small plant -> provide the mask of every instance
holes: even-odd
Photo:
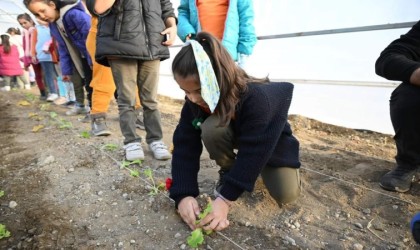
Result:
[[[30,102],[34,101],[36,97],[35,96],[34,94],[30,93],[26,93],[25,96],[26,100]]]
[[[91,135],[89,131],[82,131],[81,133],[81,137],[87,139],[88,139],[92,136]]]
[[[50,105],[49,103],[42,103],[44,104],[40,104],[39,108],[40,106],[40,110],[44,111],[49,110],[47,109],[51,106]]]
[[[59,119],[57,119],[58,124],[58,128],[61,129],[69,129],[73,127],[71,122],[61,118]]]
[[[118,149],[118,145],[114,144],[104,144],[106,145],[102,146],[102,149],[109,151],[114,151]]]
[[[204,230],[204,233],[202,228],[197,228],[191,232],[191,235],[187,238],[187,242],[190,247],[192,248],[196,248],[204,242],[204,234],[209,235],[214,231],[210,230]],[[195,224],[199,224],[203,218],[205,218],[212,210],[211,198],[208,197],[207,202],[206,208],[198,215],[198,220],[196,220]]]
[[[0,197],[4,196],[4,191],[2,190],[0,190]]]
[[[2,224],[0,224],[0,239],[1,239],[5,238],[10,237],[11,234],[10,233],[6,228],[6,226]]]
[[[137,164],[141,165],[141,160],[136,160],[132,161],[123,161],[122,163],[122,167],[128,170],[129,170],[131,176],[134,177],[139,177],[140,175],[139,171],[134,169],[129,168],[128,166],[135,164]]]
[[[49,114],[50,118],[54,120],[56,123],[58,128],[61,129],[69,129],[73,127],[71,122],[59,117],[57,113],[55,112],[49,112]]]
[[[152,183],[151,190],[149,193],[149,195],[156,195],[158,194],[160,190],[165,190],[165,184],[163,183],[158,183],[160,184],[156,185],[153,175],[152,171],[149,167],[148,169],[144,170],[144,174],[151,182]]]

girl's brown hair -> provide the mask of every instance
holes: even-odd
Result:
[[[29,14],[25,13],[21,14],[20,13],[17,17],[17,20],[22,19],[24,19],[30,22],[30,24],[31,22],[34,27],[35,23]]]
[[[267,78],[257,78],[249,75],[235,63],[229,53],[223,46],[219,40],[209,33],[205,32],[199,32],[195,38],[202,46],[209,57],[219,85],[220,93],[220,98],[214,113],[219,116],[220,121],[219,126],[226,126],[234,116],[236,108],[240,100],[241,95],[247,91],[247,84],[251,82],[256,83],[265,83],[270,80]],[[189,76],[194,76],[199,83],[199,76],[193,50],[191,44],[183,47],[175,57],[172,64],[172,71],[174,76],[185,78]]]
[[[9,52],[10,54],[11,47],[9,39],[9,35],[3,34],[1,36],[1,44],[3,48],[4,53],[8,54]]]

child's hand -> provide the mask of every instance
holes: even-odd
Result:
[[[165,41],[161,43],[166,46],[170,46],[174,44],[176,39],[177,33],[177,31],[176,26],[174,27],[170,27],[164,30],[164,31],[160,33],[165,36],[166,35],[168,35],[168,39]]]
[[[229,206],[224,200],[220,198],[216,198],[212,203],[212,211],[204,218],[201,221],[197,226],[197,227],[201,227],[205,230],[211,230],[220,231],[228,227],[229,225],[229,221],[227,217],[229,210]]]
[[[71,76],[69,75],[63,75],[62,78],[63,81],[66,82],[70,82],[71,80]]]
[[[197,227],[195,223],[198,215],[200,214],[200,209],[197,200],[193,197],[189,196],[182,199],[178,205],[178,211],[181,217],[188,226],[193,230]]]

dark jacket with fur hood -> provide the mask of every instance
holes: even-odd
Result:
[[[163,60],[169,58],[169,49],[161,43],[164,41],[164,36],[160,34],[166,27],[164,22],[169,17],[176,17],[170,0],[116,0],[113,6],[106,12],[99,16],[98,31],[97,35],[95,60],[99,63],[106,66],[110,66],[106,57],[127,58],[142,60],[154,60],[158,59]],[[94,13],[94,5],[96,0],[87,0],[87,6],[90,12]]]

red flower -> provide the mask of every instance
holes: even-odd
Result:
[[[167,178],[165,182],[166,184],[165,188],[166,186],[166,190],[169,190],[172,185],[172,179],[171,178]]]

